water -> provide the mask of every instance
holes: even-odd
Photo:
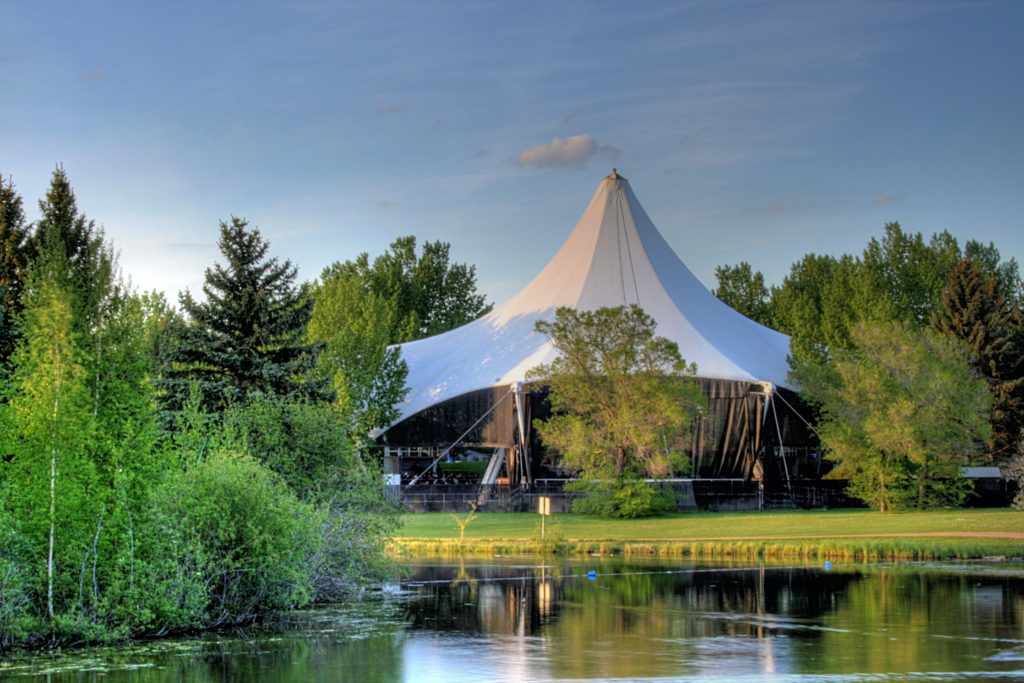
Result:
[[[1024,680],[1024,567],[1004,564],[943,565],[937,564],[814,567],[701,565],[687,562],[585,561],[536,562],[513,560],[410,563],[407,580],[365,601],[289,615],[283,623],[246,632],[14,658],[0,664],[0,678],[56,681],[354,681],[371,683],[401,681],[713,681],[773,679],[795,681],[893,681]]]

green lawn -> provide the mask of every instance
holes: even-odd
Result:
[[[865,534],[901,534],[947,532],[1024,532],[1024,511],[1000,510],[942,510],[922,512],[882,513],[865,510],[749,512],[737,513],[684,513],[650,519],[630,520],[612,520],[576,514],[557,514],[549,517],[548,522],[563,540],[616,541],[749,538],[783,539],[805,536],[841,536]],[[466,539],[536,539],[539,516],[531,513],[480,513],[465,529]],[[396,536],[408,539],[453,539],[458,537],[459,527],[448,513],[404,514],[404,523]]]

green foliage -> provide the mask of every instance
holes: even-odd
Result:
[[[685,443],[692,420],[704,403],[698,385],[692,380],[697,368],[684,362],[674,341],[655,336],[655,321],[637,306],[599,309],[591,312],[559,308],[553,322],[540,321],[535,328],[552,342],[561,355],[550,364],[533,369],[529,378],[549,385],[553,417],[536,425],[546,446],[561,453],[564,467],[579,471],[584,478],[620,478],[632,476],[665,477],[687,467]]]
[[[87,356],[91,354],[92,335],[101,326],[108,302],[120,289],[114,252],[94,223],[78,211],[77,200],[65,171],[59,166],[53,173],[50,187],[44,200],[39,201],[41,217],[35,224],[30,246],[32,258],[30,270],[34,271],[32,278],[35,282],[50,282],[58,284],[72,297],[75,333],[79,337],[77,341]]]
[[[400,343],[435,335],[467,323],[487,313],[491,308],[484,296],[476,292],[476,275],[474,266],[450,263],[450,245],[439,241],[423,243],[422,254],[416,255],[416,237],[407,235],[394,241],[386,252],[370,262],[368,254],[364,253],[354,260],[331,268],[355,271],[366,294],[373,294],[393,306],[389,343]]]
[[[773,322],[779,330],[790,335],[791,354],[795,360],[807,362],[827,361],[834,350],[853,347],[851,329],[860,320],[880,321],[888,319],[889,315],[884,299],[879,297],[870,279],[865,277],[861,262],[849,256],[838,258],[809,254],[793,265],[781,286],[772,288]]]
[[[1002,281],[996,272],[985,273],[973,259],[964,258],[950,275],[942,294],[942,306],[935,316],[933,324],[937,330],[968,345],[973,351],[972,365],[987,382],[993,398],[992,425],[992,456],[994,461],[1006,463],[1016,452],[1024,422],[1024,313],[1019,303],[1004,290]]]
[[[622,478],[624,479],[583,479],[568,483],[565,488],[568,492],[586,494],[573,501],[573,512],[597,515],[604,517],[629,519],[657,515],[675,511],[676,507],[675,497],[671,490],[658,488],[641,479]]]
[[[313,293],[314,305],[308,331],[309,339],[324,346],[319,362],[321,371],[330,378],[337,395],[337,406],[350,438],[362,448],[367,447],[371,430],[391,424],[400,415],[396,407],[409,391],[404,384],[408,370],[397,348],[388,348],[398,315],[397,301],[369,288],[365,277],[352,262],[344,264],[336,263],[325,269]]]
[[[0,507],[0,651],[32,632],[33,621],[30,611],[32,604],[32,583],[28,571],[31,554],[31,549],[28,542],[20,532],[17,520],[7,511]],[[0,493],[5,492],[0,487]]]
[[[324,515],[308,504],[301,502],[280,478],[246,455],[220,448],[213,450],[194,467],[171,476],[155,497],[165,519],[174,520],[186,531],[185,545],[199,550],[195,569],[208,586],[203,625],[241,623],[266,610],[293,608],[307,603],[313,596],[312,576],[306,560],[317,550],[320,539],[318,531]]]
[[[0,173],[0,369],[6,370],[18,339],[16,322],[21,313],[21,299],[30,256],[28,227],[25,222],[22,199],[17,193],[10,178],[4,179]]]
[[[315,345],[302,344],[311,303],[304,289],[292,287],[294,268],[264,258],[267,246],[239,220],[221,236],[231,267],[213,269],[207,296],[219,306],[204,308],[211,338],[222,341],[241,329],[254,333],[230,353],[212,357],[253,380],[224,420],[206,413],[200,386],[183,382],[178,431],[157,443],[153,381],[172,379],[211,347],[166,365],[161,376],[155,362],[182,350],[177,344],[198,324],[184,321],[159,294],[136,296],[121,282],[112,249],[90,221],[80,214],[66,174],[58,168],[42,208],[43,216],[25,248],[29,256],[18,306],[16,345],[0,399],[0,648],[30,640],[38,645],[105,641],[136,635],[242,622],[261,612],[337,597],[381,576],[389,565],[382,557],[383,543],[397,523],[397,514],[386,504],[380,473],[360,461],[333,409],[315,399],[329,398],[325,383],[304,377],[315,361]],[[20,199],[2,181],[5,226],[20,225]],[[239,287],[229,292],[225,283],[240,273]],[[199,371],[224,379],[201,361]],[[249,328],[230,326],[246,316]]]
[[[753,271],[751,266],[747,261],[742,261],[734,267],[729,265],[716,267],[715,274],[718,286],[712,293],[732,308],[749,318],[763,325],[769,326],[772,322],[770,293],[766,285],[762,273]]]
[[[351,443],[334,413],[326,405],[292,401],[279,398],[256,397],[246,405],[232,407],[223,415],[223,437],[218,440],[241,448],[278,475],[304,500],[322,500],[348,481],[369,484],[369,472]]]
[[[47,616],[82,600],[81,590],[76,590],[73,572],[86,553],[90,531],[99,516],[101,503],[96,498],[97,472],[88,455],[94,436],[95,425],[80,352],[75,344],[70,298],[57,284],[45,282],[33,286],[26,298],[22,338],[15,355],[15,372],[9,406],[14,433],[8,435],[6,450],[13,454],[4,465],[3,478],[11,493],[8,504],[33,547],[36,559],[32,562],[33,588],[45,597]]]
[[[397,510],[386,498],[383,479],[376,463],[365,463],[351,445],[333,411],[324,405],[265,398],[256,399],[245,406],[232,408],[218,421],[201,412],[199,394],[195,389],[182,414],[172,442],[179,459],[189,471],[199,466],[206,454],[216,450],[247,453],[286,482],[304,503],[314,507],[318,516],[319,541],[306,560],[315,601],[332,600],[382,578],[392,569],[383,554],[385,540],[394,533],[399,521]]]
[[[838,464],[832,476],[850,479],[850,493],[882,511],[907,507],[927,507],[962,501],[968,488],[959,473],[960,466],[970,463],[982,452],[990,433],[988,425],[990,399],[984,383],[971,372],[967,348],[928,329],[918,331],[899,323],[870,325],[862,323],[851,329],[855,349],[836,351],[831,364],[797,363],[792,378],[823,408],[818,430],[831,459]]]
[[[310,374],[317,361],[320,345],[304,343],[306,328],[312,309],[308,288],[295,286],[296,268],[288,261],[280,264],[276,258],[268,258],[269,245],[257,229],[250,229],[244,220],[232,216],[231,223],[221,222],[219,246],[226,263],[207,268],[203,289],[205,301],[197,301],[187,292],[181,295],[180,302],[189,319],[186,325],[171,327],[177,334],[166,350],[164,367],[159,382],[161,404],[169,419],[181,409],[193,382],[199,383],[206,409],[220,413],[230,405],[244,403],[256,394],[324,401],[334,399],[326,381]]]
[[[942,307],[943,292],[948,279],[962,257],[976,258],[983,271],[996,274],[1001,282],[1013,282],[1005,291],[1019,292],[1017,264],[1012,260],[1003,263],[995,246],[968,241],[961,252],[955,239],[947,232],[933,234],[927,241],[921,233],[905,233],[897,223],[888,223],[881,240],[872,238],[860,256],[844,255],[837,257],[810,254],[795,262],[781,284],[771,289],[770,306],[773,326],[790,336],[793,359],[800,362],[826,362],[834,351],[853,348],[852,329],[861,322],[899,321],[914,327],[926,327]]]
[[[887,318],[905,322],[918,327],[927,326],[941,304],[941,293],[949,274],[956,267],[961,255],[956,239],[946,231],[932,235],[927,244],[921,233],[909,234],[904,232],[898,223],[887,223],[882,241],[872,238],[864,251],[862,262],[864,276],[868,278],[882,301],[889,308]]]

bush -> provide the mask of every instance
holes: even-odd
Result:
[[[631,518],[650,516],[676,511],[675,495],[670,489],[660,489],[641,479],[624,479],[620,480],[606,479],[604,480],[581,480],[567,484],[565,490],[570,492],[585,493],[584,497],[576,499],[573,503],[573,512],[599,515],[604,517]]]
[[[25,637],[32,629],[34,621],[29,611],[31,606],[30,581],[28,574],[28,544],[17,530],[15,521],[8,512],[0,509],[0,650]]]
[[[223,431],[218,440],[224,445],[244,451],[283,478],[303,501],[321,500],[332,496],[335,488],[363,475],[367,469],[345,432],[337,416],[328,406],[284,399],[259,396],[245,405],[231,408],[223,415]]]
[[[321,526],[326,523],[324,512],[299,500],[281,478],[246,455],[223,449],[216,449],[194,467],[170,478],[157,496],[165,519],[176,520],[184,532],[181,541],[191,554],[191,559],[177,569],[203,578],[206,588],[206,603],[202,617],[203,626],[211,626],[248,621],[264,611],[294,608],[308,603],[314,594],[312,558],[321,554]]]

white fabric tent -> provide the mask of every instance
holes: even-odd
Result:
[[[410,390],[397,423],[431,406],[469,392],[521,382],[529,369],[552,360],[556,352],[543,336],[534,331],[535,321],[552,318],[559,305],[585,310],[636,303],[657,321],[657,334],[676,341],[686,362],[696,362],[699,377],[787,385],[789,337],[752,321],[721,302],[705,288],[667,244],[641,206],[626,179],[613,171],[600,185],[574,230],[546,267],[516,296],[480,319],[446,333],[401,345],[401,354],[410,368],[407,382]]]

